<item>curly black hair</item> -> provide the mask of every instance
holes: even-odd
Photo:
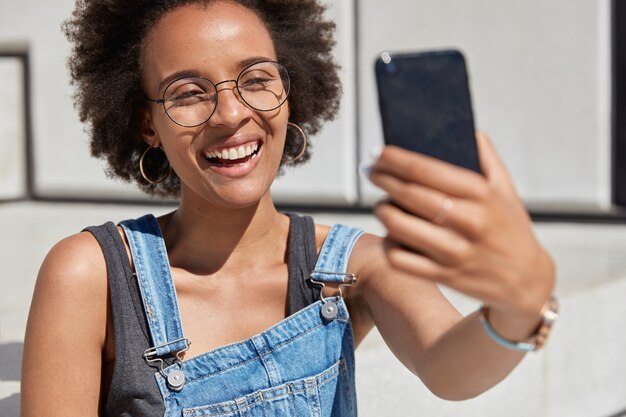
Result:
[[[81,121],[86,123],[90,139],[92,156],[104,159],[108,162],[108,174],[128,182],[134,181],[141,189],[149,194],[161,196],[178,196],[180,191],[180,183],[174,172],[159,184],[151,184],[141,177],[138,167],[140,158],[147,146],[140,135],[140,114],[146,103],[142,85],[140,64],[144,39],[152,27],[169,11],[181,6],[194,3],[206,5],[215,0],[78,0],[72,17],[63,23],[64,33],[73,46],[68,65],[75,90],[74,97]],[[341,91],[338,69],[332,55],[335,24],[324,18],[325,7],[317,0],[227,0],[244,6],[255,12],[265,24],[273,40],[277,53],[277,59],[290,71],[291,87],[289,99],[290,121],[296,123],[309,135],[317,133],[323,122],[334,118],[338,110]],[[145,168],[151,178],[162,178],[168,174],[170,164],[164,159],[147,158]],[[301,149],[301,139],[289,128],[282,161],[292,159]],[[306,153],[294,163],[303,163],[311,157],[308,148]]]

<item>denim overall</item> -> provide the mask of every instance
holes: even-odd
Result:
[[[323,298],[288,317],[272,327],[246,340],[227,345],[186,360],[175,359],[171,365],[161,359],[176,357],[190,345],[183,333],[167,254],[157,221],[151,214],[135,220],[129,220],[121,223],[129,243],[151,337],[151,348],[144,353],[144,358],[161,369],[154,374],[165,405],[165,416],[250,416],[357,416],[354,374],[354,350],[352,329],[347,308],[341,296]],[[352,285],[357,278],[346,272],[349,255],[363,231],[336,224],[331,229],[322,247],[311,281],[320,286],[330,282],[345,286]]]

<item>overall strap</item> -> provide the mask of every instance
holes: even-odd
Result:
[[[321,249],[315,269],[311,274],[310,278],[315,281],[333,283],[353,283],[355,278],[353,274],[347,273],[347,267],[350,255],[357,240],[363,233],[362,229],[354,228],[339,224],[334,224],[327,236]]]
[[[188,349],[189,341],[184,337],[177,302],[175,289],[170,271],[170,266],[165,246],[157,220],[153,215],[149,214],[135,220],[127,220],[120,223],[125,233],[129,244],[150,333],[152,341],[152,348],[147,350],[144,355],[148,358],[167,356]]]

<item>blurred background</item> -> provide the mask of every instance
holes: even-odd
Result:
[[[358,172],[358,165],[383,143],[372,63],[382,51],[404,51],[449,48],[462,49],[468,62],[476,125],[491,135],[535,221],[538,237],[555,257],[558,267],[558,290],[563,312],[547,350],[528,357],[509,379],[481,397],[460,404],[436,399],[388,352],[380,336],[374,332],[357,352],[360,415],[517,416],[582,416],[615,417],[626,413],[626,258],[626,0],[464,0],[326,0],[329,16],[337,22],[336,58],[341,65],[344,92],[340,116],[313,139],[314,156],[308,165],[289,171],[272,187],[275,200],[285,209],[312,214],[318,222],[358,225],[373,233],[385,233],[369,212],[380,195]],[[106,178],[102,162],[89,157],[88,138],[73,108],[66,61],[70,48],[59,27],[73,10],[73,0],[0,0],[0,249],[0,417],[19,415],[19,368],[25,324],[37,270],[47,251],[56,241],[89,225],[121,220],[150,212],[159,214],[175,209],[175,202],[158,202],[139,193],[134,187]],[[477,301],[447,292],[461,311],[468,312],[478,307]]]

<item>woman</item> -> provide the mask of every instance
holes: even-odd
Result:
[[[121,1],[80,1],[65,29],[75,48],[70,64],[82,120],[89,122],[93,154],[107,159],[112,174],[134,182],[153,195],[180,195],[180,205],[174,212],[156,219],[151,216],[92,228],[62,240],[50,251],[41,268],[32,303],[25,344],[22,389],[22,415],[356,415],[353,350],[375,325],[395,355],[439,397],[462,400],[479,394],[505,377],[524,356],[517,341],[543,342],[542,315],[555,281],[551,259],[533,236],[530,222],[505,170],[485,136],[477,135],[484,177],[429,158],[390,147],[383,151],[370,177],[396,204],[380,203],[375,212],[390,232],[385,240],[347,227],[315,225],[310,219],[277,212],[268,189],[282,165],[302,163],[309,156],[305,132],[313,133],[336,112],[340,86],[331,56],[333,25],[323,20],[323,8],[315,0],[161,1],[126,2]],[[483,301],[488,308],[463,318],[439,292],[437,282]]]

